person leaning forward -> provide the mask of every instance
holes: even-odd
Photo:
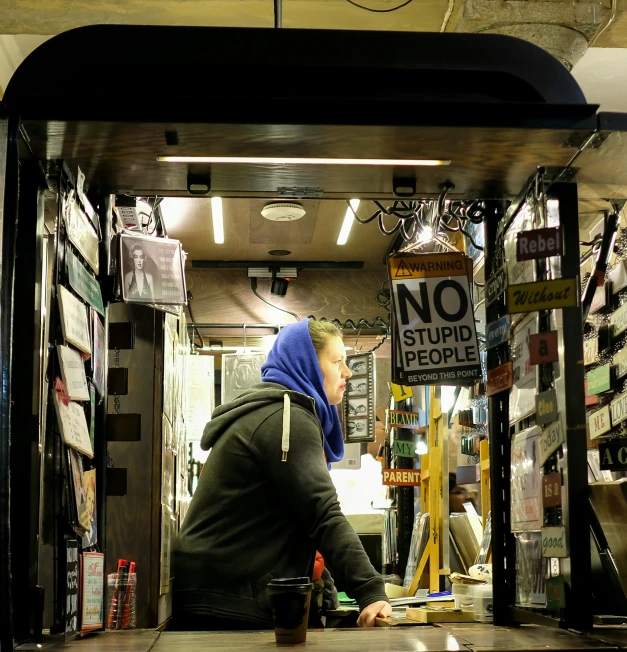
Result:
[[[376,617],[391,614],[382,578],[373,568],[358,537],[342,513],[327,465],[343,457],[343,439],[336,405],[341,402],[350,373],[340,332],[333,324],[304,320],[282,329],[262,370],[263,382],[233,401],[216,409],[202,436],[201,448],[211,450],[173,550],[174,589],[173,598],[173,628],[180,630],[254,629],[273,627],[267,583],[274,578],[312,576],[316,551],[322,554],[331,573],[360,605],[359,626],[374,626]]]

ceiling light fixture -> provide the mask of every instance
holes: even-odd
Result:
[[[371,159],[349,158],[312,158],[290,157],[240,157],[218,156],[159,156],[156,161],[174,163],[239,164],[304,165],[344,165],[367,166],[403,166],[408,167],[421,166],[449,166],[452,161],[444,159]]]
[[[360,199],[350,199],[350,207],[347,207],[346,213],[344,219],[337,242],[337,245],[346,245],[354,219],[354,212],[356,212],[360,204]]]
[[[212,197],[211,201],[213,222],[214,240],[215,244],[223,244],[225,240],[224,233],[222,198],[220,197]]]
[[[430,243],[433,239],[433,231],[432,227],[428,226],[424,226],[418,236],[418,242],[425,244]]]

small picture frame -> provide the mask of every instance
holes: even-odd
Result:
[[[353,375],[347,381],[347,387],[341,408],[345,442],[350,443],[376,441],[375,387],[375,354],[371,352],[347,356],[346,364]]]
[[[120,234],[119,262],[122,297],[125,302],[164,306],[169,305],[182,305],[186,303],[186,290],[183,253],[180,241],[167,238]]]

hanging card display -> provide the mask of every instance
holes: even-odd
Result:
[[[183,252],[180,241],[176,240],[124,234],[120,236],[120,260],[122,295],[124,301],[138,303],[172,305],[181,305],[186,303],[186,293]]]
[[[105,357],[106,353],[105,346],[105,334],[103,325],[99,316],[92,308],[93,344],[92,358],[93,376],[93,382],[100,396],[103,397],[106,391],[105,382]]]
[[[97,527],[96,490],[96,469],[83,472],[83,481],[85,496],[86,516],[89,520],[89,525],[81,543],[84,550],[90,548],[97,544]]]
[[[58,285],[58,300],[60,311],[63,336],[65,340],[83,352],[91,355],[91,345],[87,317],[87,307],[63,286]]]
[[[61,399],[57,390],[52,390],[54,404],[61,434],[64,443],[90,458],[93,458],[93,450],[91,444],[84,409],[78,404],[71,401],[66,405]]]
[[[64,201],[64,215],[68,237],[89,264],[97,275],[99,272],[99,261],[98,256],[99,242],[97,234],[88,218],[84,214],[77,201],[70,197]]]
[[[73,493],[76,505],[76,510],[80,527],[86,532],[90,526],[90,519],[91,515],[87,509],[86,495],[82,460],[79,454],[74,450],[68,447],[67,451],[71,472]]]
[[[70,347],[62,345],[58,345],[57,350],[59,358],[62,377],[66,391],[70,398],[75,401],[88,401],[90,397],[87,382],[85,371],[85,365],[79,353]]]
[[[100,285],[98,281],[93,277],[74,254],[69,247],[66,251],[66,261],[69,284],[76,293],[104,316],[104,308]]]
[[[510,394],[510,423],[512,424],[532,414],[535,410],[536,382],[536,368],[532,365],[529,344],[530,337],[537,333],[537,316],[532,314],[526,317],[515,325],[511,339],[511,355],[513,362],[513,384]]]
[[[513,437],[511,445],[511,528],[512,532],[540,530],[543,520],[542,499],[542,483],[540,461],[540,456],[538,445],[541,429],[537,426],[533,426],[518,433]]]

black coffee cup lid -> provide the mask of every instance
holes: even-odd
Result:
[[[312,584],[309,577],[299,577],[295,578],[276,578],[270,581],[267,588],[274,588],[295,589],[302,590],[312,588]]]

